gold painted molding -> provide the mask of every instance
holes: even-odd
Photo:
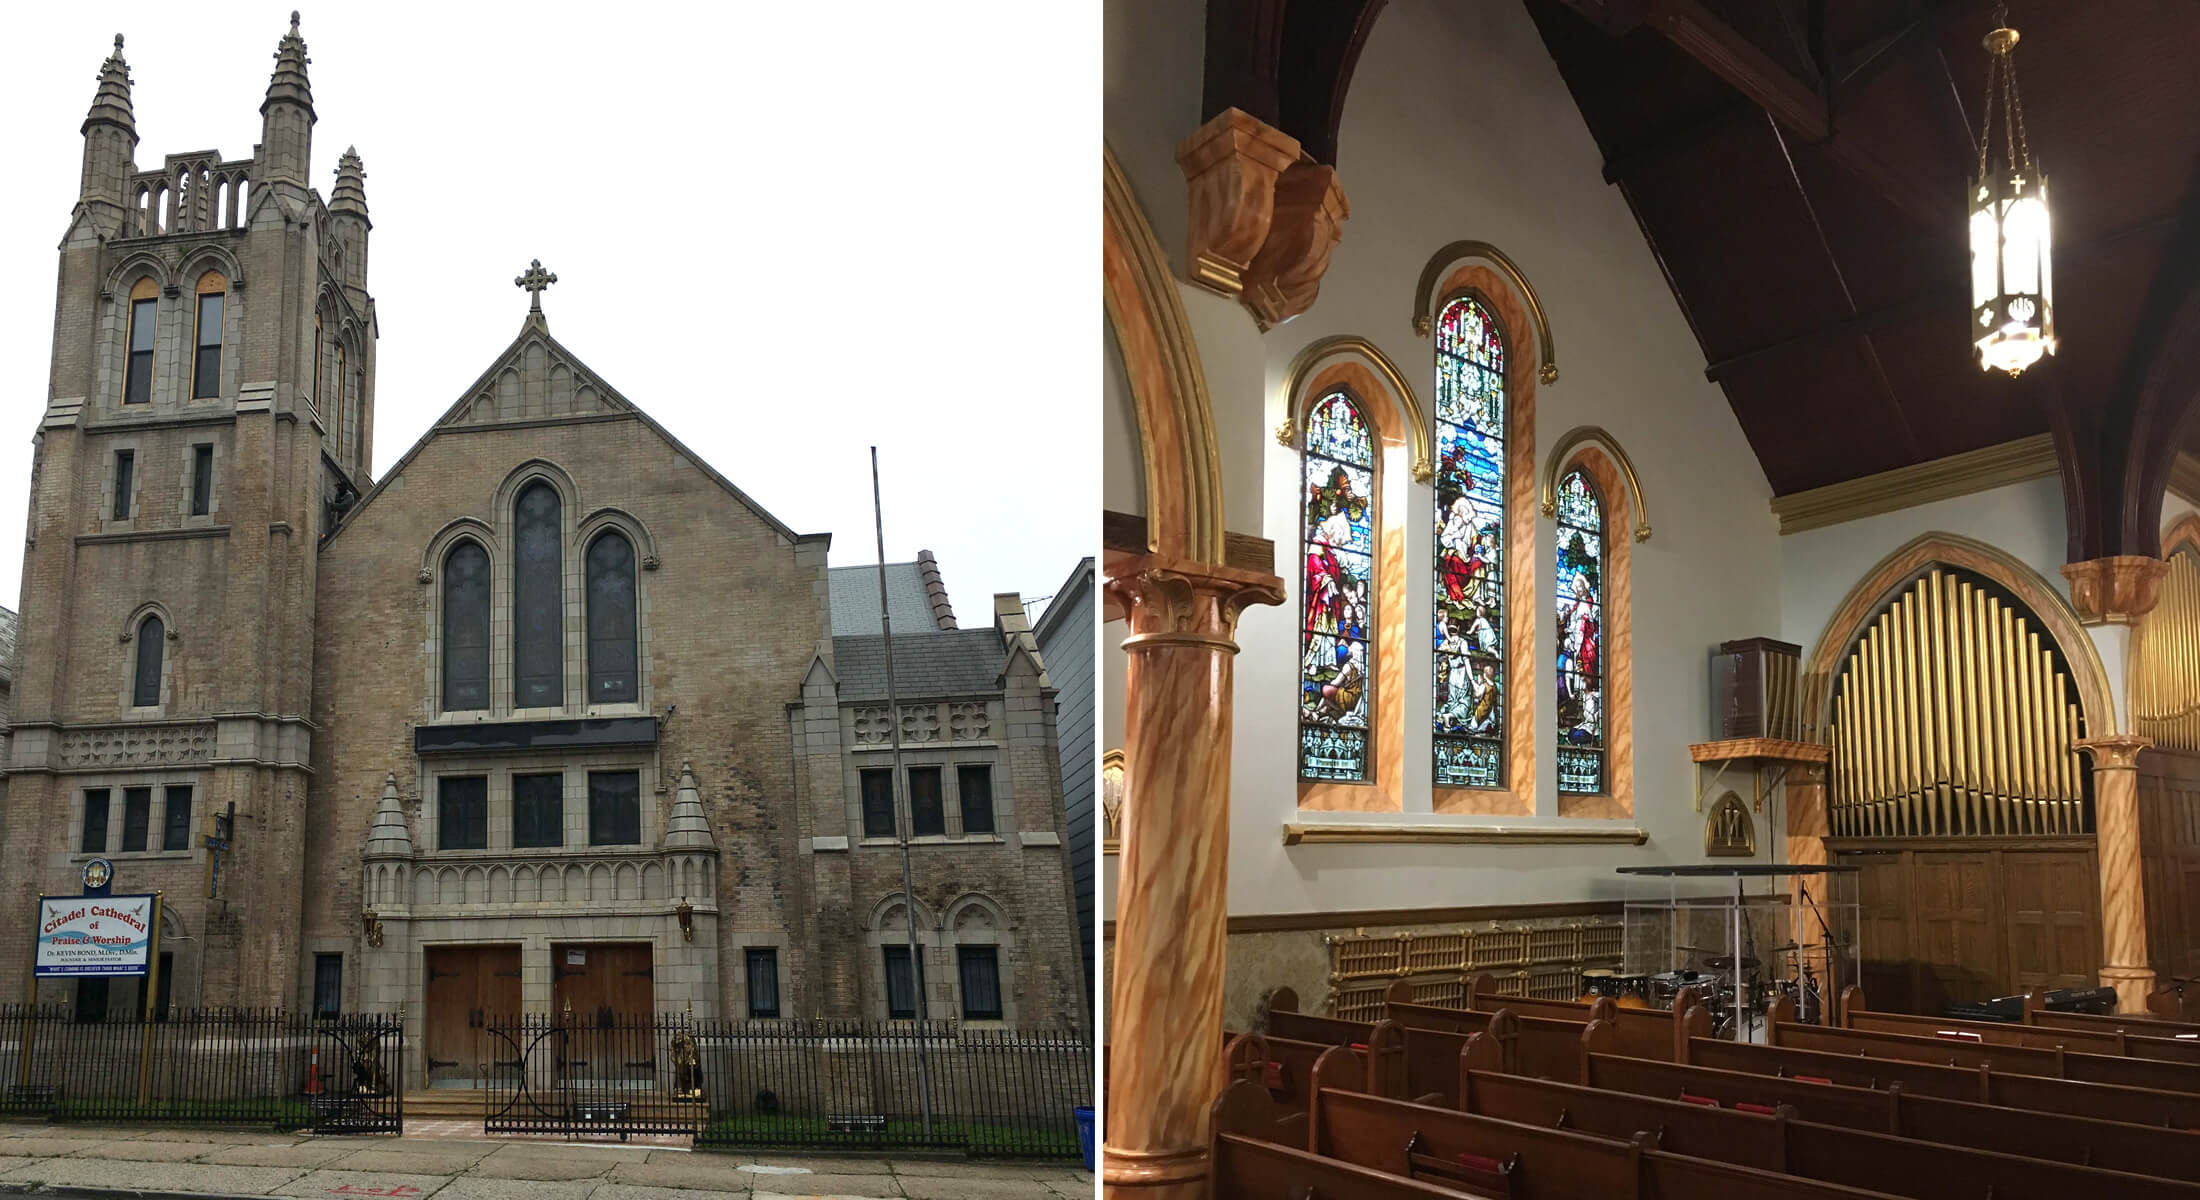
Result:
[[[1418,824],[1414,825],[1357,823],[1283,822],[1283,845],[1324,844],[1534,845],[1585,844],[1644,845],[1648,839],[1647,831],[1636,827],[1480,826],[1444,824]]]
[[[1543,472],[1541,511],[1546,518],[1556,517],[1556,489],[1559,473],[1576,449],[1586,444],[1595,444],[1605,451],[1619,469],[1631,496],[1634,524],[1634,541],[1648,541],[1652,532],[1638,476],[1627,454],[1613,436],[1599,426],[1585,425],[1576,427],[1560,437],[1555,444]]]
[[[1770,505],[1784,535],[1896,511],[1930,502],[1963,496],[2060,473],[2051,435],[2046,433],[1774,498]]]
[[[1540,365],[1538,379],[1545,384],[1554,384],[1559,377],[1553,336],[1538,294],[1520,269],[1506,254],[1490,243],[1474,240],[1461,240],[1446,245],[1430,259],[1421,272],[1414,303],[1413,326],[1417,336],[1431,337],[1433,293],[1447,269],[1464,259],[1481,259],[1491,264],[1517,288],[1526,304],[1537,334]]]
[[[1111,149],[1104,147],[1104,296],[1106,313],[1123,354],[1139,426],[1151,550],[1210,563],[1224,562],[1223,495],[1220,461],[1207,385],[1189,322],[1169,261]]]
[[[1409,443],[1413,457],[1412,475],[1415,482],[1427,483],[1433,476],[1433,460],[1430,446],[1432,422],[1418,395],[1396,364],[1379,348],[1365,338],[1354,335],[1339,335],[1319,339],[1302,348],[1286,368],[1282,395],[1287,416],[1276,432],[1278,443],[1295,449],[1312,400],[1319,397],[1301,397],[1299,392],[1318,364],[1332,357],[1347,355],[1365,359],[1399,398],[1409,430]]]
[[[2200,505],[2200,457],[2188,452],[2180,452],[2173,463],[2167,490],[2196,505]]]

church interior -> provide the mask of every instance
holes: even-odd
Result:
[[[2200,94],[2187,84],[2200,12],[2169,0],[1486,0],[1105,0],[1103,53],[1105,350],[1101,676],[1104,1193],[1111,1196],[2172,1196],[2200,1185],[2200,656]]]

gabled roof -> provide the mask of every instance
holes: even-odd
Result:
[[[741,490],[551,336],[541,312],[530,312],[517,337],[354,506],[324,542],[324,546],[342,534],[435,437],[449,431],[515,423],[627,417],[641,422],[758,517],[789,541],[830,536],[797,534]]]
[[[880,630],[879,569],[877,565],[831,567],[828,573],[832,628],[834,635],[878,635]],[[918,562],[885,564],[887,607],[897,639],[938,629]]]
[[[994,628],[938,630],[905,635],[897,630],[893,639],[895,690],[901,698],[998,693],[1006,655],[1000,635]],[[884,699],[887,693],[883,637],[875,634],[834,637],[834,663],[842,702]]]

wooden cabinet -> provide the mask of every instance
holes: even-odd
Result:
[[[1950,1006],[2021,993],[2029,987],[2095,987],[2100,959],[2099,898],[2095,854],[2090,840],[2011,841],[1828,842],[1835,863],[1859,867],[1863,983],[1870,1008],[1936,1014]]]

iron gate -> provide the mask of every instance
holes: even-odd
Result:
[[[687,1017],[648,1013],[622,1014],[603,1011],[587,1017],[568,1013],[489,1017],[485,1025],[487,1051],[494,1060],[480,1064],[477,1073],[486,1089],[485,1133],[556,1133],[571,1136],[692,1135],[699,1131],[705,1112],[695,1034]]]

